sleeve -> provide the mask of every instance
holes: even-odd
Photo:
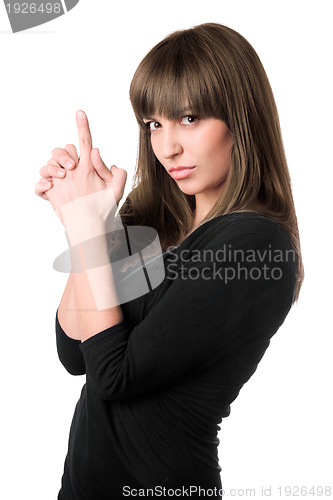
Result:
[[[272,262],[272,251],[277,246],[280,250],[285,244],[279,237],[273,241],[270,232],[237,235],[225,242],[224,248],[233,249],[232,255],[221,261],[218,251],[223,251],[220,247],[210,249],[211,258],[202,252],[194,258],[179,262],[166,273],[169,279],[166,291],[141,322],[131,329],[126,320],[92,336],[80,345],[87,371],[87,378],[101,400],[112,400],[134,397],[165,388],[183,377],[190,377],[225,355],[240,342],[247,342],[250,337],[259,335],[268,340],[282,324],[292,304],[295,281],[295,263],[286,259]],[[254,261],[244,257],[249,249],[259,256]]]
[[[86,373],[85,361],[82,353],[80,349],[81,341],[73,339],[66,335],[59,322],[58,315],[58,311],[57,309],[55,322],[56,340],[57,350],[59,358],[61,362],[68,372],[73,375],[82,375]]]

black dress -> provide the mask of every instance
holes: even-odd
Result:
[[[279,224],[260,214],[246,212],[216,217],[196,229],[177,247],[164,253],[165,277],[161,284],[151,292],[121,305],[124,316],[123,322],[98,333],[82,343],[67,336],[56,319],[57,348],[60,360],[72,375],[86,374],[86,380],[73,417],[59,500],[111,500],[130,496],[203,498],[198,489],[212,490],[205,495],[221,499],[221,483],[218,451],[220,423],[230,412],[230,404],[237,396],[242,386],[251,377],[270,342],[291,308],[296,280],[296,256],[292,249],[290,236]]]

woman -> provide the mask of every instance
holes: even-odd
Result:
[[[60,359],[71,374],[86,374],[86,381],[73,418],[59,499],[110,499],[133,495],[201,497],[205,494],[221,499],[221,481],[217,450],[219,422],[230,413],[230,404],[254,372],[269,343],[298,297],[303,278],[303,271],[297,222],[276,107],[267,76],[255,51],[241,35],[222,25],[210,23],[171,34],[151,50],[140,64],[131,83],[130,98],[140,129],[139,155],[134,188],[119,211],[126,229],[132,225],[152,227],[158,232],[165,269],[164,281],[138,298],[119,304],[107,247],[105,223],[110,220],[123,194],[126,172],[113,166],[108,169],[92,145],[87,117],[81,111],[77,113],[80,147],[80,159],[73,144],[53,150],[53,157],[40,171],[42,179],[36,186],[36,193],[51,202],[67,231],[74,261],[74,246],[78,249],[82,272],[71,273],[56,316],[57,347]],[[94,241],[94,252],[88,253],[84,243]]]

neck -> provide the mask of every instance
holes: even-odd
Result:
[[[201,193],[196,196],[196,206],[193,212],[193,221],[192,226],[190,232],[194,231],[201,223],[205,216],[207,215],[214,205],[218,197],[207,196],[207,193]],[[248,206],[244,207],[244,211],[252,211],[260,213],[264,212],[264,205],[256,200],[251,203]]]
[[[224,183],[216,187],[215,189],[196,194],[195,197],[196,202],[196,206],[193,213],[194,215],[193,221],[192,230],[199,225],[206,215],[207,215],[214,205],[221,193],[221,191],[224,187]]]

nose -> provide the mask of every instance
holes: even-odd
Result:
[[[170,159],[176,155],[182,153],[183,149],[179,135],[175,129],[173,125],[169,126],[164,126],[163,128],[161,140],[161,148],[160,152],[161,156],[165,159]]]

